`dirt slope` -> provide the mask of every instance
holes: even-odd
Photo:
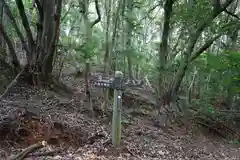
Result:
[[[111,130],[110,121],[111,117],[97,117],[93,119],[88,116],[88,110],[84,106],[84,94],[79,92],[74,95],[69,95],[63,96],[47,90],[34,88],[23,84],[18,84],[13,88],[5,99],[0,102],[0,126],[1,142],[0,159],[5,159],[10,156],[20,153],[23,148],[43,140],[48,140],[49,145],[31,154],[28,160],[58,159],[69,160],[92,159],[106,159],[110,160],[121,159],[144,159],[148,160],[155,159],[173,160],[188,159],[200,159],[204,160],[211,159],[226,160],[240,159],[240,146],[229,145],[225,142],[218,139],[212,139],[200,134],[197,139],[192,138],[185,130],[184,126],[166,130],[154,126],[151,115],[146,114],[137,116],[133,114],[132,110],[125,108],[123,114],[122,145],[119,149],[115,149],[111,146],[110,131]],[[50,156],[40,156],[39,152],[49,152],[58,151]],[[101,104],[100,98],[93,97],[95,108]],[[81,90],[83,83],[78,82],[78,86]],[[75,100],[70,99],[75,97]]]

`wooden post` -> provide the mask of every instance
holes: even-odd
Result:
[[[113,147],[118,147],[120,146],[121,134],[121,118],[122,100],[122,91],[119,89],[115,88],[114,91],[114,102],[113,107],[112,124],[112,144],[115,146]],[[118,83],[122,83],[123,73],[120,71],[116,71],[115,74],[115,79],[119,79]],[[117,86],[122,85],[120,84],[116,84]]]
[[[123,73],[120,71],[116,71],[115,74],[114,80],[111,79],[107,80],[97,80],[97,82],[95,84],[96,87],[103,88],[114,89],[114,99],[113,106],[112,125],[112,143],[114,147],[118,147],[120,146],[121,134],[121,119],[122,101],[122,90],[123,90],[127,87],[138,87],[143,85],[141,84],[133,84],[124,82],[123,77]]]

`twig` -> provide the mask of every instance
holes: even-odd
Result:
[[[3,94],[0,96],[0,100],[2,100],[2,99],[8,92],[11,87],[16,83],[18,79],[22,74],[24,70],[23,68],[21,71],[21,72],[18,73],[18,74],[14,79],[7,87]]]
[[[70,9],[75,5],[73,4],[75,3],[71,2],[68,8],[68,9],[64,15],[62,16],[61,21],[62,23],[63,21],[66,17],[67,15],[70,11]]]
[[[22,160],[27,157],[29,153],[34,152],[34,151],[43,147],[47,145],[47,142],[45,141],[40,142],[42,143],[37,143],[30,146],[22,151],[22,152],[15,156],[11,158],[8,159],[10,160]]]
[[[97,13],[97,19],[92,22],[91,24],[91,28],[99,22],[101,21],[101,16],[100,9],[99,5],[98,0],[95,0],[95,6]]]
[[[42,152],[28,155],[25,157],[36,157],[49,156],[55,156],[57,154],[62,152],[62,150],[56,150],[56,151]]]

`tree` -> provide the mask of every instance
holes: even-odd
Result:
[[[209,14],[208,17],[199,22],[195,29],[191,30],[189,38],[186,49],[183,53],[183,59],[180,63],[180,66],[177,72],[175,77],[171,83],[171,85],[167,92],[162,96],[162,101],[169,106],[170,106],[171,101],[174,101],[174,98],[179,90],[179,88],[188,67],[190,63],[196,59],[201,53],[209,47],[211,46],[211,44],[223,34],[226,32],[222,32],[218,33],[214,36],[209,39],[201,46],[197,49],[196,50],[194,49],[197,42],[197,41],[205,29],[211,25],[212,21],[230,5],[233,1],[234,0],[227,0],[227,1],[219,6],[219,4],[214,4],[212,9]]]
[[[237,59],[239,40],[239,15],[238,11],[239,7],[238,0],[213,1],[205,0],[200,1],[192,0],[185,1],[169,0],[160,1],[152,0],[148,1],[134,0],[102,1],[76,0],[70,1],[36,0],[32,2],[19,0],[9,1],[4,0],[0,3],[1,37],[5,41],[0,59],[2,65],[15,68],[15,75],[24,69],[24,74],[27,81],[36,85],[44,81],[52,82],[55,69],[57,68],[59,72],[57,77],[61,77],[61,72],[69,66],[73,67],[78,72],[84,72],[85,90],[88,106],[92,110],[89,76],[89,72],[104,72],[108,77],[117,70],[123,71],[125,79],[139,79],[143,80],[156,91],[159,113],[173,112],[179,115],[183,110],[180,106],[184,106],[190,110],[192,106],[202,104],[204,99],[209,103],[204,109],[215,106],[215,102],[220,104],[219,99],[224,99],[225,109],[233,109],[237,103],[239,94],[236,90],[237,72],[233,65]],[[19,60],[19,48],[15,45],[20,42],[27,56],[27,65],[23,67]],[[111,97],[107,89],[104,94],[106,103]],[[218,65],[223,62],[226,66],[219,70]],[[216,59],[216,66],[210,59]],[[179,104],[185,97],[185,104]],[[10,63],[5,59],[10,59]]]
[[[26,72],[26,76],[29,73],[31,78],[29,80],[30,83],[39,84],[40,80],[48,81],[51,77],[53,66],[53,58],[56,51],[56,45],[59,37],[60,25],[61,10],[62,6],[62,0],[59,0],[55,2],[52,0],[49,1],[45,0],[41,1],[35,0],[32,5],[38,12],[38,21],[36,25],[37,29],[37,34],[33,34],[26,12],[24,5],[22,0],[15,0],[21,19],[22,24],[26,33],[26,41],[24,36],[19,27],[8,4],[3,0],[2,4],[3,3],[6,15],[7,15],[15,29],[20,40],[26,52],[27,56],[27,64],[24,68]],[[11,46],[12,43],[7,36],[5,31],[3,27],[1,27],[1,32],[8,46],[11,51],[12,58],[13,60],[14,68],[19,70],[21,68],[14,52]]]

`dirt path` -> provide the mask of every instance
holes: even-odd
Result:
[[[36,89],[23,85],[17,86],[10,92],[8,97],[1,101],[1,105],[0,114],[1,120],[8,115],[18,114],[24,110],[28,110],[41,119],[44,123],[39,123],[39,130],[31,128],[30,124],[34,121],[32,118],[27,122],[21,118],[21,125],[31,131],[31,136],[24,137],[23,141],[11,143],[7,138],[1,141],[0,159],[5,159],[9,156],[20,152],[20,148],[24,148],[31,144],[44,139],[48,133],[44,128],[48,128],[55,125],[54,132],[51,138],[52,142],[49,146],[38,151],[39,152],[44,152],[52,150],[60,150],[62,151],[49,157],[35,157],[34,160],[53,159],[71,160],[90,159],[106,159],[110,160],[121,159],[140,159],[151,160],[155,159],[174,160],[188,159],[215,160],[235,160],[240,159],[240,146],[229,145],[222,141],[211,139],[200,134],[197,139],[194,139],[184,131],[184,127],[176,128],[167,131],[153,126],[150,115],[145,117],[133,115],[132,117],[130,110],[125,109],[123,114],[122,145],[119,149],[113,149],[111,145],[110,134],[111,127],[110,122],[98,117],[94,119],[89,118],[84,107],[84,100],[81,99],[81,94],[76,95],[78,101],[73,101],[69,98],[61,96],[49,91]],[[95,105],[99,105],[99,101],[95,100]],[[34,159],[31,156],[29,160]],[[37,139],[37,134],[39,139]]]

